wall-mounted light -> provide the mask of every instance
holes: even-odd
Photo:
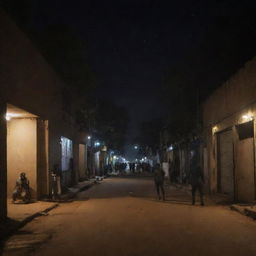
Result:
[[[248,121],[252,121],[253,120],[253,116],[248,114],[244,115],[242,117],[243,120]]]
[[[21,115],[16,113],[6,113],[5,118],[8,122],[9,121],[12,119],[10,118],[21,117]]]
[[[217,132],[218,131],[218,127],[216,126],[215,125],[212,129],[212,132],[213,134]]]
[[[90,140],[91,138],[91,136],[88,136],[87,139]]]

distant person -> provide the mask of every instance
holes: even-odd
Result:
[[[160,165],[161,164],[156,164],[154,171],[154,179],[155,185],[157,192],[158,198],[159,200],[163,199],[163,201],[165,200],[165,196],[164,183],[164,178],[165,174]],[[161,189],[161,194],[160,192]],[[162,198],[161,196],[162,193]]]
[[[197,162],[195,158],[193,160],[192,158],[192,163],[189,177],[190,179],[190,183],[192,187],[192,205],[195,205],[195,200],[196,192],[198,189],[200,196],[201,206],[204,206],[203,190],[204,178],[203,172],[201,167],[200,166]]]

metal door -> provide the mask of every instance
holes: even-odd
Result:
[[[233,141],[232,130],[227,130],[229,131],[222,132],[218,134],[218,188],[219,192],[223,193],[228,195],[231,200],[235,199],[234,198],[234,171],[233,150]]]
[[[253,146],[254,142],[253,138],[246,138],[248,139],[240,140],[237,142],[236,151],[236,169],[235,169],[237,185],[237,200],[241,202],[250,202],[254,200],[255,199],[255,195],[254,172],[254,151]]]

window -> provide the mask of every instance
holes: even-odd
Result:
[[[72,141],[69,139],[65,137],[61,137],[61,151],[62,155],[61,164],[61,169],[62,171],[66,171],[70,169],[70,162],[73,157],[73,150]]]
[[[249,121],[251,122],[247,122],[236,126],[239,138],[241,140],[253,137],[254,135],[253,121]]]

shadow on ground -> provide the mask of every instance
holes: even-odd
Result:
[[[10,218],[7,218],[4,222],[0,222],[0,255],[2,255],[5,242],[9,237],[21,224],[21,222],[19,221],[14,220]]]

